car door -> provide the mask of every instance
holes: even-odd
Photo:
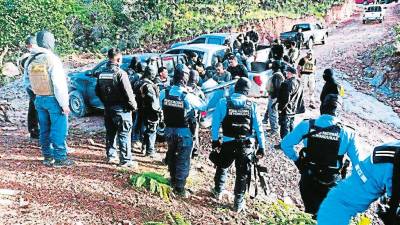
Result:
[[[315,37],[317,42],[321,42],[324,37],[325,33],[321,25],[319,24],[315,24],[313,29],[315,29]]]

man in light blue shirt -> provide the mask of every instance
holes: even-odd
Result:
[[[251,174],[251,164],[254,159],[254,152],[255,136],[258,144],[258,149],[256,155],[259,157],[263,157],[265,153],[265,139],[261,120],[258,115],[257,107],[256,103],[250,101],[247,97],[251,87],[251,81],[247,78],[239,78],[235,86],[235,92],[229,97],[221,99],[217,105],[212,118],[212,128],[211,132],[212,138],[212,146],[214,150],[221,147],[217,157],[210,155],[210,159],[215,163],[217,167],[214,179],[215,185],[213,192],[216,198],[221,198],[221,194],[224,190],[224,186],[228,173],[228,169],[235,160],[236,173],[234,209],[237,213],[241,211],[245,208],[244,195],[246,190],[247,184]],[[219,132],[222,125],[222,141],[220,141],[220,136]]]
[[[166,160],[170,174],[171,180],[171,185],[177,194],[183,197],[187,197],[187,193],[185,189],[186,180],[189,174],[190,166],[190,162],[193,146],[193,135],[189,127],[190,121],[194,119],[195,114],[195,110],[202,111],[207,111],[207,104],[197,96],[189,92],[186,87],[189,77],[189,69],[184,64],[178,64],[175,70],[173,81],[173,86],[165,88],[160,94],[160,101],[163,112],[165,125],[165,135],[168,145]]]
[[[346,164],[343,157],[346,153],[353,165],[357,164],[359,160],[359,153],[356,146],[355,135],[353,130],[340,124],[337,115],[342,103],[340,96],[332,94],[326,97],[321,106],[321,116],[314,120],[305,120],[298,125],[292,132],[285,136],[281,143],[281,147],[287,157],[295,162],[301,173],[301,179],[299,184],[301,194],[305,207],[305,211],[315,216],[321,203],[330,189],[341,179],[340,175],[345,176]],[[304,147],[298,154],[295,148],[302,140]]]
[[[350,220],[358,213],[362,213],[368,209],[371,203],[375,202],[380,197],[385,195],[390,198],[389,203],[390,208],[387,213],[379,215],[383,220],[385,225],[398,225],[400,222],[400,211],[399,204],[400,186],[399,182],[400,178],[400,139],[396,141],[384,144],[375,148],[372,154],[360,163],[353,166],[354,170],[351,176],[339,183],[336,187],[331,190],[324,201],[323,201],[319,210],[317,219],[318,225],[344,225],[349,224]]]

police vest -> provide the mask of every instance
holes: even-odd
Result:
[[[315,126],[315,120],[310,120],[310,128],[309,135],[307,138],[307,146],[305,150],[306,158],[310,165],[313,165],[319,168],[334,169],[341,169],[343,162],[343,156],[338,155],[340,144],[340,138],[341,126],[337,125],[333,125],[325,128],[322,128]]]
[[[374,164],[385,163],[393,163],[392,186],[392,195],[388,204],[390,208],[387,213],[387,217],[385,223],[386,224],[395,224],[393,225],[399,224],[400,214],[400,145],[389,146],[391,145],[387,145],[385,146],[379,146],[374,149],[372,156],[372,160]]]
[[[305,60],[305,64],[303,66],[302,72],[307,73],[314,73],[315,67],[315,61],[314,59],[308,60],[310,59],[303,59]]]
[[[126,95],[122,92],[119,82],[118,84],[116,78],[118,71],[114,72],[109,70],[107,70],[99,74],[98,81],[98,85],[100,90],[101,98],[104,99],[104,104],[108,106],[113,106],[121,104],[124,104],[124,100],[123,96],[125,96]]]
[[[226,115],[222,123],[223,135],[227,137],[238,138],[243,138],[248,137],[252,135],[252,102],[247,99],[243,106],[235,106],[230,98],[228,96],[227,101],[227,110]]]
[[[177,128],[188,128],[189,126],[189,119],[185,109],[185,104],[184,100],[186,96],[187,93],[183,92],[182,95],[178,96],[174,96],[170,95],[170,88],[165,89],[165,97],[162,102],[164,118],[164,120],[166,127]]]
[[[49,73],[48,72],[49,64],[48,59],[45,53],[38,53],[34,55],[33,55],[31,59],[28,61],[27,66],[29,77],[30,82],[32,90],[36,95],[43,96],[50,96],[54,95],[53,86],[53,84]]]

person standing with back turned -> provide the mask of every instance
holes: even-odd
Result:
[[[117,163],[117,154],[115,146],[119,146],[119,163],[121,167],[136,167],[138,164],[132,161],[131,142],[132,120],[132,111],[137,111],[137,105],[127,73],[120,68],[122,61],[122,55],[119,50],[115,48],[111,48],[108,52],[108,57],[109,61],[106,66],[106,68],[99,76],[96,87],[96,94],[103,103],[105,108],[104,113],[104,119],[106,130],[106,145],[107,163]]]
[[[25,72],[31,86],[31,89],[36,96],[35,101],[35,105],[38,115],[40,130],[40,144],[44,158],[43,163],[46,166],[62,167],[75,165],[73,161],[67,158],[67,153],[66,140],[68,132],[68,116],[70,112],[69,105],[69,99],[67,81],[61,60],[53,52],[55,45],[55,39],[53,34],[47,31],[42,31],[36,34],[37,39],[37,43],[40,48],[25,64]]]

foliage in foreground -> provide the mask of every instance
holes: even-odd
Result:
[[[285,203],[281,200],[276,201],[278,202],[272,203],[257,202],[255,205],[255,210],[259,213],[260,217],[257,221],[252,222],[253,225],[271,225],[275,224],[284,225],[291,225],[295,224],[300,225],[316,225],[316,221],[312,219],[312,216],[299,210],[297,207],[292,206]]]
[[[138,174],[134,175],[131,175],[130,180],[130,184],[135,187],[138,188],[144,188],[151,192],[151,193],[158,194],[164,201],[169,202],[171,198],[172,188],[170,187],[168,179],[167,179],[163,176],[157,173],[153,172],[146,172]]]

